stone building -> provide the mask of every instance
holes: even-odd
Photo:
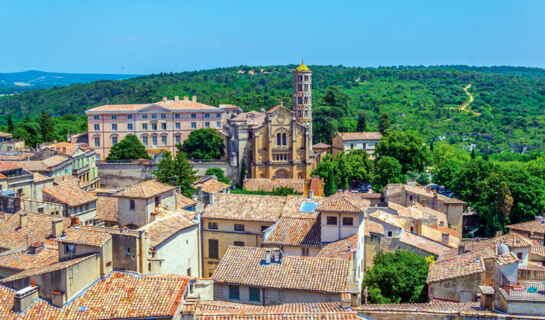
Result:
[[[347,152],[355,150],[363,150],[367,152],[372,155],[374,154],[376,146],[382,138],[382,134],[379,132],[339,132],[335,134],[332,140],[332,151],[334,155],[340,152]]]
[[[314,166],[315,155],[312,149],[312,115],[311,70],[302,63],[294,72],[293,89],[293,111],[286,108],[281,104],[267,111],[253,111],[239,114],[233,118],[227,120],[225,128],[227,136],[227,150],[230,166],[241,168],[243,159],[249,171],[249,178],[290,178],[309,179]]]

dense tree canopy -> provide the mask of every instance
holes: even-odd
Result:
[[[427,166],[431,164],[431,152],[423,139],[419,134],[414,131],[391,131],[388,135],[384,137],[377,146],[375,152],[379,157],[388,156],[397,159],[402,166],[403,173],[410,171],[422,172]]]
[[[392,157],[384,156],[377,159],[375,166],[375,171],[373,177],[373,190],[376,192],[381,192],[386,185],[390,183],[406,183],[407,179],[406,175],[402,174],[402,167],[398,160]]]
[[[129,134],[111,148],[110,152],[106,160],[127,160],[146,159],[150,159],[150,158],[144,147],[137,137],[133,134]]]
[[[223,169],[216,167],[211,167],[206,170],[205,175],[212,176],[216,176],[217,180],[224,183],[229,184],[231,184],[230,179],[225,176],[225,172]]]
[[[202,160],[215,159],[220,159],[224,152],[224,148],[222,138],[216,129],[210,128],[205,128],[192,131],[181,147],[180,150],[186,153],[190,159],[198,159]]]
[[[184,152],[178,152],[173,158],[170,152],[167,151],[162,153],[159,161],[157,164],[157,168],[154,172],[154,174],[159,181],[175,186],[180,187],[181,193],[187,197],[192,197],[195,190],[192,186],[196,179],[197,171],[193,169],[193,165],[189,162]]]

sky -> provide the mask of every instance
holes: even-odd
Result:
[[[42,0],[0,0],[0,72],[13,72],[29,70],[78,73],[111,73],[144,74],[164,72],[176,72],[242,65],[296,64],[303,60],[310,65],[337,65],[371,67],[375,66],[464,64],[481,66],[502,65],[545,67],[545,0],[445,0],[309,1],[303,0],[247,1],[123,0]]]

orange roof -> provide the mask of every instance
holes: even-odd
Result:
[[[287,246],[310,247],[321,247],[321,229],[319,215],[315,213],[314,218],[299,217],[281,217],[279,221],[267,239],[263,244],[269,246]]]
[[[115,194],[116,197],[141,198],[147,199],[159,194],[164,193],[170,191],[174,189],[174,187],[170,185],[162,183],[156,180],[148,180],[125,189]]]
[[[324,200],[321,205],[317,209],[317,211],[324,212],[334,212],[357,213],[361,213],[365,211],[370,205],[370,201],[362,198],[348,191],[333,194]]]
[[[0,171],[5,171],[18,169],[22,168],[21,162],[7,161],[4,161],[0,162]]]
[[[75,144],[74,144],[67,142],[60,142],[58,143],[54,143],[46,145],[45,148],[50,149],[67,156],[72,156],[74,153],[79,147]]]
[[[340,136],[341,140],[345,141],[358,140],[381,140],[383,135],[379,132],[340,132],[336,134],[336,135]]]
[[[73,184],[69,183],[63,184],[43,189],[42,193],[47,195],[53,198],[59,202],[63,203],[69,206],[75,206],[96,201],[97,198],[91,193],[82,190],[77,186]]]
[[[32,254],[27,248],[21,249],[15,249],[1,253],[0,256],[0,268],[16,270],[22,271],[38,267],[46,266],[58,262],[59,256],[57,248],[46,246],[37,253]]]
[[[97,219],[101,219],[105,221],[113,222],[117,223],[119,219],[118,216],[118,199],[114,197],[97,197],[96,210]]]
[[[194,186],[196,188],[201,187],[203,192],[210,193],[218,193],[226,189],[230,188],[230,185],[213,179],[209,179],[201,183],[195,183]]]
[[[59,310],[43,299],[38,299],[22,314],[20,314],[13,312],[15,291],[4,286],[0,286],[0,312],[3,320],[33,320],[37,319],[44,320],[58,320],[60,316],[60,310]]]
[[[217,219],[228,220],[251,221],[267,222],[272,223],[276,222],[280,216],[285,203],[288,197],[276,196],[250,195],[242,194],[226,194],[220,193],[215,196],[216,200],[214,204],[208,205],[202,215],[202,219]]]
[[[27,247],[29,243],[40,242],[44,242],[52,236],[52,220],[60,218],[58,216],[27,212],[28,223],[22,228],[20,224],[20,215],[23,211],[20,211],[6,218],[4,222],[0,223],[0,248],[11,249]],[[62,218],[64,227],[67,228],[70,224],[70,218]],[[55,241],[49,243],[56,245]]]
[[[223,111],[219,108],[212,106],[196,102],[197,101],[189,100],[182,99],[180,100],[162,100],[154,103],[144,104],[128,104],[108,105],[104,105],[87,110],[86,113],[90,114],[97,113],[133,112],[141,111],[143,109],[156,105],[167,109],[170,111],[198,110],[205,111],[214,111],[219,112]]]
[[[144,230],[149,234],[150,238],[150,245],[154,247],[158,246],[170,237],[180,231],[197,225],[197,224],[187,218],[182,214],[179,213],[175,214],[169,214],[162,218],[157,219],[141,228],[139,230]]]
[[[251,191],[263,191],[272,192],[276,188],[285,187],[292,188],[298,193],[303,193],[305,180],[303,179],[277,179],[255,178],[245,179],[244,186],[245,189]]]
[[[268,110],[267,113],[273,112],[274,111],[281,107],[282,107],[282,105],[278,105]]]
[[[357,245],[358,239],[358,234],[354,235],[328,244],[319,252],[318,257],[341,258],[347,259],[351,258],[357,248],[358,244]]]
[[[70,228],[65,232],[65,236],[57,239],[58,242],[66,243],[71,244],[86,245],[98,247],[101,247],[110,240],[112,239],[110,233],[97,231],[84,228],[80,228],[74,227],[75,228]]]

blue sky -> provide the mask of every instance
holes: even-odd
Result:
[[[223,66],[284,64],[297,63],[303,58],[306,63],[357,66],[462,64],[477,65],[511,65],[545,67],[545,0],[517,0],[446,0],[318,1],[293,0],[289,1],[182,1],[71,0],[17,1],[0,0],[0,72],[12,72],[32,69],[48,71],[98,73],[136,73],[140,74],[204,69]]]

